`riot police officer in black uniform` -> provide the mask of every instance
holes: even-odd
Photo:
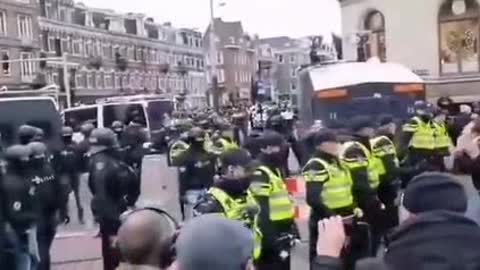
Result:
[[[1,186],[3,193],[3,198],[5,215],[7,238],[12,254],[7,257],[12,258],[13,267],[7,267],[4,269],[28,269],[29,266],[38,262],[38,247],[36,239],[35,227],[38,219],[38,215],[35,186],[33,186],[28,176],[29,160],[32,152],[29,146],[23,145],[14,145],[7,148],[5,152],[6,168],[2,177]]]
[[[84,212],[80,197],[80,183],[81,169],[77,164],[83,160],[77,144],[72,140],[73,134],[73,129],[70,127],[62,127],[62,132],[63,148],[54,155],[54,160],[55,170],[59,181],[63,184],[69,186],[69,191],[73,191],[77,208],[78,219],[83,225],[84,221]],[[68,195],[66,198],[66,203],[68,203]]]
[[[93,130],[95,129],[94,125],[90,123],[84,123],[80,128],[80,132],[83,136],[83,140],[78,143],[78,152],[80,159],[78,166],[79,166],[82,172],[86,172],[87,170],[88,158],[88,152],[90,147],[90,143],[89,139]]]
[[[30,163],[29,178],[35,190],[36,201],[38,202],[38,213],[37,234],[38,248],[40,257],[40,261],[38,267],[39,270],[50,270],[50,248],[53,242],[55,236],[58,219],[62,222],[68,223],[69,219],[66,213],[66,201],[64,198],[68,196],[66,186],[61,184],[59,180],[55,175],[55,172],[47,158],[47,149],[46,145],[40,142],[33,142],[28,145],[32,152]]]
[[[120,121],[114,121],[112,124],[111,128],[114,132],[116,135],[117,140],[119,144],[117,149],[120,156],[119,157],[125,162],[126,162],[127,154],[128,147],[127,147],[124,139],[125,125]]]
[[[147,140],[147,135],[145,131],[145,126],[143,122],[139,116],[135,116],[126,127],[120,142],[121,147],[124,148],[125,158],[125,162],[136,170],[137,173],[140,173],[141,168],[142,164],[142,160],[145,153],[145,148],[144,150],[143,145]]]
[[[116,137],[112,130],[103,128],[93,130],[90,139],[91,148],[89,152],[90,156],[88,185],[93,196],[91,203],[92,212],[95,219],[100,225],[100,232],[102,240],[102,251],[104,270],[114,270],[119,264],[119,260],[118,256],[112,249],[112,245],[116,234],[120,225],[120,215],[130,207],[134,205],[140,193],[139,179],[133,169],[121,161],[115,148],[117,144]]]
[[[193,208],[199,198],[213,183],[213,179],[215,175],[215,166],[216,156],[206,150],[204,145],[205,141],[205,133],[200,127],[194,127],[188,132],[188,140],[189,148],[178,155],[172,158],[173,165],[179,167],[179,172],[181,173],[180,186],[180,194],[183,194],[183,204],[188,207],[185,208],[185,214],[187,218],[191,217]]]

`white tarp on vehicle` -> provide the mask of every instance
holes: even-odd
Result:
[[[391,63],[354,62],[356,63],[338,63],[330,65],[326,65],[313,67],[308,71],[312,82],[314,91],[319,91],[367,83],[424,83],[421,78],[406,67],[399,64]]]

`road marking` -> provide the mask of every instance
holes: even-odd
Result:
[[[57,233],[55,237],[57,239],[63,239],[74,238],[87,237],[87,236],[92,238],[96,235],[97,231],[80,231],[76,232],[65,232]]]

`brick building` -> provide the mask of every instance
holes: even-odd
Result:
[[[129,13],[123,14],[110,10],[92,8],[69,0],[40,0],[42,15],[39,19],[43,49],[50,56],[58,56],[68,53],[68,61],[78,64],[69,68],[70,77],[75,79],[69,83],[74,86],[76,100],[90,100],[103,96],[138,93],[162,93],[172,95],[187,92],[190,103],[199,104],[204,103],[206,86],[204,67],[205,63],[202,37],[201,33],[190,29],[175,28],[169,23],[160,24],[143,14]],[[45,71],[49,82],[62,85],[63,75],[58,66],[48,65]]]
[[[27,60],[38,56],[39,48],[39,32],[37,20],[39,12],[37,0],[2,0],[0,7],[0,60],[4,60],[23,59]],[[29,88],[35,77],[35,73],[37,68],[37,64],[26,61],[7,64],[2,64],[0,70],[0,87],[7,87],[10,89]]]
[[[234,102],[238,100],[246,100],[250,99],[250,95],[252,79],[254,79],[257,66],[256,59],[255,37],[248,35],[243,28],[241,22],[226,22],[221,19],[214,19],[214,25],[216,40],[215,39],[217,52],[215,64],[218,78],[218,82],[221,94],[221,103],[224,104],[230,102]],[[204,43],[208,52],[210,52],[210,27],[208,27],[204,37]],[[211,73],[210,56],[207,52],[207,81],[211,84]]]

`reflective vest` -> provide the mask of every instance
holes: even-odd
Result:
[[[290,198],[286,185],[280,175],[281,175],[279,171],[275,173],[271,171],[267,166],[261,166],[256,169],[266,174],[269,178],[269,185],[270,185],[268,197],[269,197],[270,215],[270,219],[273,221],[278,221],[283,220],[294,219],[295,213],[294,203]]]
[[[216,146],[212,144],[212,152],[218,155],[219,155],[228,151],[232,150],[239,149],[239,147],[235,142],[231,142],[228,140],[224,138],[221,138],[217,140],[221,145],[220,147],[216,147]]]
[[[377,189],[380,183],[380,179],[379,170],[380,172],[383,165],[383,161],[379,158],[371,155],[370,150],[366,148],[363,144],[358,142],[352,141],[350,142],[346,142],[343,146],[343,150],[340,156],[345,163],[348,168],[352,169],[360,167],[367,167],[369,182],[371,189]],[[366,160],[362,160],[353,158],[346,158],[345,155],[346,151],[351,148],[356,148],[361,149],[364,153]]]
[[[220,203],[224,211],[223,215],[228,219],[240,221],[244,223],[247,227],[253,231],[255,243],[254,256],[255,260],[259,258],[261,254],[262,235],[258,225],[258,214],[260,210],[259,206],[253,197],[249,193],[244,200],[238,199],[234,199],[221,189],[215,188],[211,188],[208,192],[210,194]],[[256,213],[253,217],[250,213],[256,211],[257,215]],[[256,208],[252,212],[251,208]]]
[[[304,175],[307,182],[322,182],[324,183],[322,192],[321,197],[322,203],[332,210],[352,206],[354,202],[352,191],[353,182],[349,171],[339,166],[334,164],[330,164],[322,159],[314,158],[307,162],[307,166],[312,163],[316,162],[321,164],[327,172],[328,176],[328,180],[324,181],[320,178],[314,176],[316,175],[311,174],[307,171]]]
[[[423,150],[433,150],[436,148],[435,129],[431,127],[430,123],[426,123],[418,117],[412,118],[417,122],[416,127],[412,129],[407,129],[405,128],[403,129],[414,133],[409,143],[409,147],[416,149]]]
[[[178,140],[172,144],[169,151],[169,162],[172,163],[173,159],[177,158],[181,154],[187,150],[188,150],[189,146],[188,144],[181,140]]]
[[[434,122],[433,124],[435,135],[435,148],[438,149],[449,149],[451,148],[453,144],[451,139],[448,133],[446,125],[444,123],[440,123]]]
[[[371,152],[373,156],[377,158],[381,161],[385,156],[390,155],[394,155],[395,159],[395,162],[398,167],[399,163],[399,162],[397,158],[397,155],[394,143],[387,137],[385,136],[380,136],[370,140],[371,147],[372,151]],[[379,176],[385,175],[387,172],[383,162],[382,162],[378,164],[378,172]]]

